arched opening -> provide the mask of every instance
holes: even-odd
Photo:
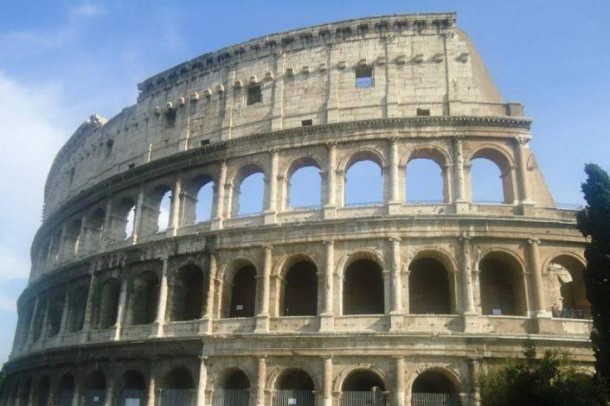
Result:
[[[549,266],[549,271],[551,286],[550,299],[553,317],[566,318],[587,319],[591,319],[591,306],[586,296],[586,292],[584,278],[586,270],[585,266],[580,261],[573,257],[566,255],[562,255],[553,259]]]
[[[101,406],[105,404],[106,392],[106,380],[104,374],[100,371],[95,371],[85,378],[83,398],[85,406]]]
[[[80,218],[71,222],[66,228],[64,236],[64,258],[70,258],[77,254],[80,250],[81,236],[81,226],[82,224]]]
[[[29,406],[30,402],[30,398],[32,389],[32,382],[31,378],[28,378],[25,383],[20,389],[19,396],[19,401],[18,406]]]
[[[195,222],[205,222],[211,219],[213,203],[214,195],[214,181],[209,181],[200,187],[197,193],[196,198],[196,211]]]
[[[166,190],[160,200],[159,206],[157,224],[157,231],[164,231],[170,227],[170,217],[172,201],[172,194],[171,190]]]
[[[238,369],[231,369],[222,374],[214,391],[213,396],[213,405],[224,406],[247,406],[249,402],[249,393],[250,383],[248,378],[244,372]]]
[[[283,288],[280,312],[281,316],[290,316],[313,315],[317,315],[317,300],[318,292],[317,267],[311,261],[300,261],[293,264],[286,273],[283,282]]]
[[[51,299],[48,303],[47,310],[47,336],[52,337],[56,336],[60,331],[62,316],[64,308],[65,296],[64,294],[58,294]]]
[[[465,167],[467,176],[470,178],[471,192],[471,199],[473,202],[486,203],[500,203],[509,204],[513,203],[514,198],[512,181],[511,176],[511,166],[508,160],[503,154],[496,150],[490,149],[483,149],[476,152],[471,158],[469,167]]]
[[[74,400],[75,392],[75,383],[73,375],[69,373],[65,373],[62,377],[59,382],[58,392],[57,399],[57,406],[72,406]]]
[[[212,216],[215,182],[208,174],[200,174],[185,182],[184,193],[184,198],[181,199],[182,209],[181,222],[185,225],[189,225],[210,220]]]
[[[419,258],[412,261],[409,267],[410,272],[409,277],[409,305],[410,313],[415,314],[448,314],[452,313],[452,304],[449,274],[444,265],[438,260],[431,258]]]
[[[315,388],[312,378],[304,371],[300,369],[290,369],[283,372],[278,378],[276,382],[276,390],[274,394],[273,405],[282,406],[292,404],[308,406],[313,406],[315,402],[314,393]]]
[[[231,288],[231,293],[228,317],[232,318],[243,317],[253,317],[255,312],[256,286],[256,270],[254,266],[250,265],[245,265],[236,272],[233,278],[233,282]]]
[[[364,159],[354,161],[346,170],[345,183],[345,205],[366,205],[384,203],[384,184],[382,167],[380,163],[370,159],[362,158]]]
[[[412,388],[412,406],[442,405],[457,406],[461,404],[458,391],[450,379],[444,374],[438,371],[425,371],[418,376],[413,383]]]
[[[68,297],[69,303],[68,309],[67,330],[69,332],[74,332],[81,331],[83,327],[88,293],[88,284],[81,283],[83,284],[72,289]]]
[[[37,388],[36,395],[33,404],[39,406],[48,406],[50,395],[51,386],[50,384],[50,380],[48,376],[44,376],[39,382]]]
[[[173,197],[172,189],[168,186],[164,184],[160,184],[148,190],[145,194],[144,200],[141,209],[141,220],[139,223],[139,234],[144,236],[149,235],[164,231],[170,226],[171,209]]]
[[[254,165],[249,165],[241,169],[240,176],[236,177],[236,183],[234,187],[233,205],[232,214],[235,216],[240,216],[260,213],[264,210],[265,192],[265,174],[260,168]]]
[[[119,402],[119,406],[141,406],[146,405],[147,392],[146,389],[147,387],[146,382],[142,374],[138,371],[134,370],[130,370],[125,373],[122,380],[122,384]]]
[[[101,243],[104,225],[105,217],[105,210],[101,208],[97,208],[87,219],[86,226],[86,231],[84,241],[82,248],[82,252],[96,252],[99,248]]]
[[[347,267],[344,277],[343,290],[343,314],[347,315],[358,314],[384,314],[384,287],[382,269],[377,262],[369,259],[361,259],[353,262]]]
[[[507,254],[503,253],[490,253],[483,258],[479,264],[480,274],[481,304],[482,315],[499,315],[522,316],[526,315],[527,310],[526,299],[526,293],[524,287],[522,270],[519,264],[514,258]]]
[[[406,172],[406,202],[412,204],[441,203],[445,201],[444,194],[444,189],[443,172],[438,163],[431,159],[421,158],[410,159],[407,165]]]
[[[289,180],[288,207],[293,208],[317,208],[321,207],[321,182],[320,169],[312,163],[303,163],[290,175]]]
[[[136,276],[132,283],[132,290],[129,302],[129,310],[128,325],[140,325],[151,324],[156,320],[159,295],[159,280],[156,274],[151,271],[145,271]]]
[[[44,299],[39,302],[38,307],[35,312],[34,317],[32,336],[32,340],[34,341],[38,340],[41,336],[42,332],[42,326],[48,302]]]
[[[165,377],[160,393],[160,406],[187,405],[193,405],[196,399],[195,383],[191,374],[186,368],[178,367],[171,370]]]
[[[357,370],[350,373],[343,382],[341,389],[341,405],[347,406],[354,405],[369,405],[380,406],[386,404],[385,397],[385,384],[382,378],[375,373],[369,370]]]
[[[203,272],[197,265],[189,264],[180,268],[177,272],[170,289],[170,321],[196,320],[202,317],[207,296],[207,282]]]
[[[113,215],[111,218],[111,224],[112,234],[115,240],[123,240],[131,238],[134,234],[135,216],[136,207],[134,199],[128,198],[124,198],[113,204]]]
[[[106,329],[116,325],[117,320],[120,290],[120,282],[114,278],[110,278],[104,282],[100,291],[99,303],[97,313],[97,329]]]

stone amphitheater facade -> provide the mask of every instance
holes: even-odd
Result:
[[[575,227],[574,211],[557,208],[529,147],[531,123],[520,104],[504,102],[467,35],[457,28],[455,13],[373,17],[321,25],[258,38],[198,57],[140,82],[138,101],[109,120],[96,116],[80,126],[56,156],[46,183],[43,222],[33,241],[31,278],[18,302],[19,320],[2,401],[6,405],[113,405],[117,404],[280,405],[422,404],[425,399],[465,404],[477,404],[476,375],[482,368],[519,353],[527,337],[541,348],[568,348],[576,363],[586,371],[593,365],[588,337],[591,326],[582,282],[584,240]],[[346,204],[346,175],[353,164],[370,160],[382,169],[383,202],[369,205]],[[443,178],[441,202],[410,202],[405,181],[408,164],[415,159],[429,159],[439,165]],[[500,170],[504,201],[498,205],[473,201],[470,168],[474,158],[491,160]],[[316,208],[291,207],[289,199],[292,174],[308,166],[320,171],[320,203]],[[252,174],[264,174],[264,210],[254,215],[240,216],[240,185]],[[211,190],[211,214],[198,213],[200,190]],[[171,195],[168,226],[159,225],[161,201]]]

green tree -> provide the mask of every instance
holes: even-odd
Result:
[[[597,379],[606,387],[606,393],[610,393],[610,178],[606,172],[595,164],[586,164],[585,169],[587,180],[582,185],[582,189],[587,206],[577,213],[578,228],[583,235],[590,238],[585,250],[587,266],[584,278],[585,282],[587,298],[591,304],[593,327],[591,338],[596,361]]]
[[[576,369],[568,364],[568,358],[555,351],[547,350],[541,358],[536,358],[536,349],[530,341],[524,345],[524,357],[511,359],[497,367],[489,369],[478,377],[481,393],[481,406],[527,406],[531,405],[542,406],[587,406],[606,405],[598,386],[591,377],[578,373]]]

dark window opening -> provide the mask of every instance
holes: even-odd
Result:
[[[210,140],[208,139],[204,139],[206,140],[201,140],[200,142],[200,146],[204,146],[209,144],[210,142]]]
[[[165,114],[165,119],[166,127],[172,127],[175,125],[176,117],[176,109],[175,109],[171,108],[173,109],[168,109]]]
[[[317,268],[313,263],[306,261],[301,261],[293,265],[286,274],[283,293],[283,304],[281,310],[281,315],[286,316],[317,315]]]
[[[384,314],[384,289],[382,271],[381,267],[374,261],[367,259],[362,259],[354,262],[348,267],[345,273],[343,289],[343,314],[347,315],[356,314]]]
[[[427,109],[417,108],[416,113],[417,116],[430,116],[430,109]]]
[[[114,142],[112,139],[110,139],[105,142],[106,147],[106,157],[109,157],[112,152],[112,150]]]
[[[414,261],[410,266],[409,289],[410,309],[410,313],[415,314],[451,314],[451,304],[449,280],[449,276],[443,264],[436,260],[431,258],[422,258]]]
[[[133,169],[135,167],[135,163],[132,163],[128,165],[128,169]]]
[[[307,120],[302,120],[301,123],[303,127],[307,126],[311,126],[313,123],[312,119],[305,119]]]
[[[373,68],[368,66],[360,66],[355,69],[355,88],[370,88],[374,86]]]
[[[231,292],[229,315],[230,318],[241,317],[250,317],[254,316],[255,310],[256,288],[256,269],[252,266],[246,266],[241,268],[234,277]]]
[[[262,102],[262,93],[260,84],[255,86],[251,86],[247,88],[247,105],[251,105],[257,103]]]

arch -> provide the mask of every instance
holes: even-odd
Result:
[[[81,331],[84,324],[85,312],[88,293],[88,283],[81,283],[80,286],[73,287],[67,296],[68,304],[67,332],[72,332]]]
[[[345,271],[343,277],[343,315],[362,314],[384,314],[384,290],[383,271],[381,265],[377,262],[368,258],[360,258],[350,262]]]
[[[250,381],[246,374],[242,370],[235,368],[231,368],[223,371],[220,375],[213,393],[213,405],[239,406],[247,406],[249,402],[249,397]]]
[[[146,381],[142,373],[137,370],[129,370],[123,375],[122,379],[121,390],[119,398],[119,405],[124,406],[128,406],[145,405],[147,396],[147,386]]]
[[[189,178],[184,185],[184,196],[181,200],[181,224],[188,225],[210,220],[213,214],[214,204],[214,190],[216,187],[216,183],[213,177],[206,173],[201,173]]]
[[[164,231],[171,226],[171,212],[173,197],[173,191],[171,187],[165,184],[159,184],[145,191],[144,199],[144,203],[141,208],[140,235],[150,235],[160,231]]]
[[[80,250],[81,241],[82,237],[81,235],[82,223],[82,219],[75,219],[67,225],[65,230],[64,237],[64,258],[69,258],[75,256]]]
[[[310,155],[293,160],[285,171],[286,189],[286,207],[295,208],[308,208],[319,207],[323,204],[322,199],[322,184],[320,159],[311,155]]]
[[[159,280],[155,272],[149,271],[145,271],[138,274],[132,281],[128,309],[127,325],[140,325],[151,324],[156,320],[159,294]]]
[[[111,221],[111,233],[114,237],[115,240],[123,240],[131,238],[135,231],[135,216],[136,207],[135,200],[130,197],[124,197],[113,204],[113,207]]]
[[[172,281],[170,289],[170,309],[169,316],[171,321],[197,320],[202,317],[207,300],[209,279],[204,273],[200,267],[192,263],[183,266],[178,269]]]
[[[117,321],[119,300],[121,285],[118,279],[114,278],[108,278],[103,284],[100,290],[99,299],[99,304],[97,310],[97,322],[96,324],[98,329],[106,329],[115,325]]]
[[[385,190],[383,173],[384,161],[382,155],[375,150],[365,149],[352,154],[345,162],[345,166],[343,183],[344,187],[344,198],[345,206],[383,203]],[[379,171],[379,176],[375,175],[377,168]],[[366,184],[366,188],[362,187]]]
[[[105,404],[106,392],[106,380],[105,376],[103,372],[99,370],[96,370],[91,373],[85,378],[84,386],[84,390],[83,397],[85,406],[100,406]]]
[[[30,400],[32,396],[32,380],[31,378],[27,378],[24,384],[20,387],[18,403],[19,406],[29,406],[30,404]]]
[[[370,369],[355,369],[349,373],[343,381],[341,387],[341,404],[346,406],[355,404],[385,405],[385,394],[386,386],[382,376]]]
[[[33,404],[37,406],[47,406],[49,403],[51,392],[50,394],[51,389],[51,385],[50,378],[45,375],[39,380],[33,401]]]
[[[62,316],[64,310],[65,294],[62,292],[54,295],[47,303],[46,315],[47,319],[47,328],[45,332],[45,336],[52,337],[56,336],[60,332]]]
[[[290,368],[283,371],[282,372],[276,381],[275,388],[276,390],[274,394],[273,404],[278,405],[284,405],[291,404],[289,399],[294,399],[297,405],[308,405],[313,406],[315,401],[314,394],[315,387],[312,378],[308,373],[301,369],[294,368]]]
[[[494,146],[482,146],[478,149],[473,151],[469,159],[470,166],[466,168],[470,179],[472,202],[480,201],[484,202],[489,201],[510,204],[515,200],[513,189],[512,169],[514,165],[510,155]],[[485,160],[495,165],[499,172],[501,181],[501,192],[493,193],[493,185],[497,184],[489,179],[486,175],[493,169],[487,165],[479,175],[478,163],[483,162],[477,160]]]
[[[527,314],[527,303],[524,280],[523,279],[523,268],[519,261],[515,256],[504,251],[495,250],[483,256],[479,263],[480,277],[480,288],[481,306],[482,314],[487,315],[500,315],[523,316]]]
[[[548,263],[547,269],[549,273],[551,310],[553,317],[568,318],[587,319],[591,318],[591,305],[586,296],[585,279],[586,266],[583,260],[572,254],[568,253],[562,253],[553,257]]]
[[[72,406],[74,400],[75,392],[75,383],[74,376],[70,373],[66,373],[60,378],[59,382],[57,396],[57,406]]]
[[[233,183],[233,196],[232,198],[233,206],[230,213],[233,217],[237,216],[260,213],[264,210],[265,196],[265,183],[266,175],[263,169],[258,165],[254,163],[250,163],[240,168],[235,175]]]
[[[160,392],[160,405],[193,405],[196,398],[196,391],[195,382],[189,370],[183,367],[175,367],[165,375]]]
[[[301,259],[296,261],[291,261],[281,280],[282,284],[280,298],[280,316],[294,316],[317,315],[318,289],[317,266],[310,260]]]
[[[256,269],[252,263],[244,261],[238,261],[234,264],[236,271],[232,277],[231,282],[224,291],[226,293],[230,292],[230,297],[226,298],[225,302],[229,305],[225,307],[225,317],[233,318],[242,317],[253,317],[255,313],[256,291]]]
[[[42,299],[39,303],[38,307],[33,317],[34,317],[32,336],[33,341],[38,340],[41,336],[43,332],[42,331],[44,316],[47,308],[48,302],[46,299]]]
[[[450,314],[455,312],[453,304],[453,286],[450,273],[442,262],[428,255],[418,255],[409,265],[409,305],[410,313],[415,314]]]
[[[423,371],[415,379],[411,387],[412,395],[412,406],[424,406],[430,404],[434,404],[461,405],[459,394],[459,386],[452,378],[449,373],[442,369],[434,368]]]
[[[433,161],[441,168],[447,165],[451,162],[451,157],[449,153],[443,149],[439,148],[440,147],[425,145],[427,146],[418,146],[404,154],[400,160],[400,166],[406,167],[410,161],[417,159],[428,159]]]
[[[446,189],[447,182],[444,179],[445,174],[442,166],[438,164],[435,160],[427,158],[414,158],[409,160],[406,169],[406,189],[405,194],[407,203],[435,203],[448,202],[448,193]]]
[[[82,252],[97,252],[100,246],[104,228],[104,224],[106,216],[106,212],[105,209],[99,207],[94,210],[91,213],[86,219],[86,223],[85,234],[83,239]]]

